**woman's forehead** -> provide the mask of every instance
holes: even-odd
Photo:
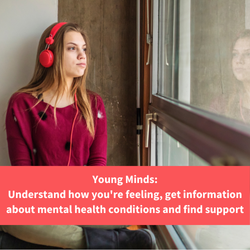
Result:
[[[239,38],[236,42],[234,46],[234,49],[237,50],[249,50],[250,48],[250,37],[245,37],[247,38]]]
[[[79,46],[84,45],[86,44],[84,39],[81,33],[74,31],[70,31],[66,33],[65,32],[64,38],[64,42],[65,44],[72,43],[79,45]]]

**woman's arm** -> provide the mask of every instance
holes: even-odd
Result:
[[[29,120],[29,113],[23,106],[23,104],[19,97],[15,93],[12,97],[9,102],[6,117],[6,121],[5,121],[7,137],[9,155],[11,163],[11,165],[18,166],[28,166],[32,165],[32,161],[31,154],[28,144],[27,137],[31,137],[31,130]]]
[[[95,135],[94,140],[90,149],[90,155],[87,166],[106,166],[107,162],[107,121],[105,109],[103,102],[101,98],[102,97],[97,96],[97,103],[94,114],[95,115],[94,120],[96,121],[95,130]]]

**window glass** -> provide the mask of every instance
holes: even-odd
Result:
[[[196,246],[200,249],[250,249],[250,242],[249,238],[250,232],[250,226],[246,225],[239,225],[231,226],[223,225],[225,226],[212,225],[204,226],[206,225],[198,226],[183,226],[175,226],[176,229],[181,237],[187,233],[190,238]],[[183,237],[184,241],[188,237]]]
[[[158,80],[158,94],[161,95],[175,98],[200,108],[225,116],[239,120],[246,123],[250,123],[250,4],[248,0],[182,0],[178,1],[172,0],[162,0],[159,5],[159,44],[158,51],[159,57]],[[176,16],[173,14],[177,8]]]
[[[241,225],[237,226],[219,225],[184,225],[182,226],[175,226],[176,231],[185,245],[187,245],[191,242],[199,249],[250,249],[250,226],[245,226]],[[158,127],[155,127],[156,131],[156,149],[153,150],[153,153],[156,152],[156,166],[207,166],[208,164],[180,143],[174,139]]]
[[[158,63],[159,67],[158,84],[158,92],[165,96],[172,96],[172,86],[171,82],[172,82],[173,59],[173,25],[174,27],[173,16],[174,2],[172,0],[168,1],[159,1],[159,30],[160,30],[159,35],[159,42]],[[169,84],[162,84],[162,82],[167,83]]]
[[[209,165],[199,157],[189,150],[184,146],[180,143],[174,139],[165,132],[158,127],[157,128],[157,144],[156,153],[157,151],[156,164],[158,166],[190,166],[188,165],[195,166],[204,166]]]

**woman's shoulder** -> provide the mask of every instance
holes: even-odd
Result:
[[[9,106],[15,106],[13,105],[17,106],[16,105],[20,107],[21,106],[22,108],[22,106],[33,105],[35,100],[37,99],[32,95],[33,94],[22,92],[16,92],[13,94],[12,95],[9,100]]]
[[[87,90],[88,95],[89,95],[91,100],[95,98],[97,98],[102,99],[100,95],[95,92],[91,91],[92,90]]]
[[[100,95],[92,91],[88,90],[87,90],[90,100],[90,101],[92,105],[94,104],[98,106],[100,105],[104,105],[103,102],[103,100]]]

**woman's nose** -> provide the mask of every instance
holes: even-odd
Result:
[[[237,63],[239,63],[243,64],[244,62],[244,55],[239,55],[237,58]]]
[[[81,49],[78,55],[79,58],[81,59],[85,59],[86,57],[86,52],[82,50]]]

